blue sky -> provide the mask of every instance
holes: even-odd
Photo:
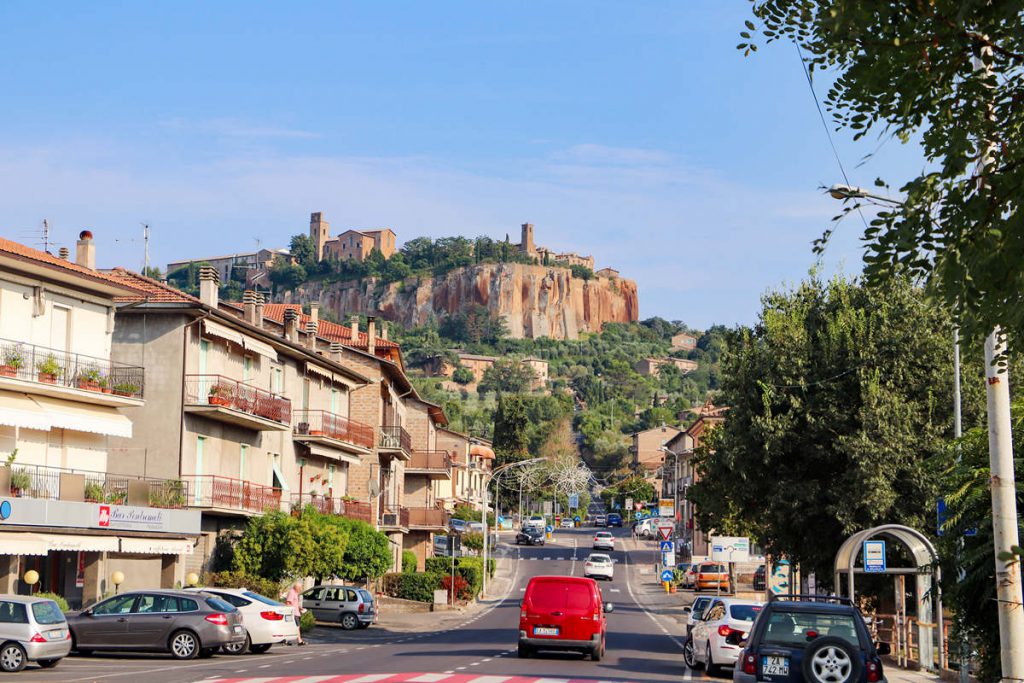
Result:
[[[56,244],[71,245],[83,226],[97,234],[99,265],[141,267],[141,221],[152,225],[151,258],[156,265],[187,257],[286,245],[289,236],[307,229],[309,212],[323,210],[336,233],[348,227],[391,226],[402,241],[419,235],[516,236],[520,222],[535,223],[538,244],[593,254],[599,267],[610,265],[639,282],[642,317],[657,315],[699,326],[753,322],[764,291],[799,280],[815,263],[810,247],[839,207],[817,189],[841,178],[792,45],[772,45],[746,59],[734,49],[750,4],[745,0],[509,3],[453,2],[197,3],[37,3],[8,1],[0,5],[0,88],[0,222],[4,236],[35,244],[43,217],[52,225]],[[879,148],[877,139],[854,144],[841,132],[836,145],[854,184],[869,185],[877,175],[896,180],[917,170],[914,152],[891,140],[864,164],[861,158]],[[824,260],[826,271],[860,272],[859,224],[845,222]]]

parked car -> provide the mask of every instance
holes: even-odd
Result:
[[[451,530],[459,534],[464,533],[468,531],[468,523],[466,520],[451,518],[449,521],[449,526]]]
[[[593,516],[593,522],[594,526],[601,527],[607,527],[608,525],[607,515],[600,513]]]
[[[753,577],[752,586],[754,591],[762,591],[766,590],[766,566],[762,564],[756,567]]]
[[[539,529],[535,527],[525,527],[517,533],[515,541],[516,545],[538,545],[543,546],[545,543],[545,533],[543,529]]]
[[[44,668],[53,668],[71,651],[71,637],[65,617],[55,602],[51,600],[17,595],[0,595],[0,670],[10,673],[21,671],[28,663],[33,662]]]
[[[705,668],[710,675],[717,674],[722,666],[735,666],[740,650],[740,641],[750,632],[754,620],[762,608],[762,602],[729,598],[715,598],[700,619],[696,620],[689,638],[684,647],[684,660],[690,669]]]
[[[337,584],[315,586],[302,594],[302,605],[305,609],[310,610],[318,621],[337,622],[346,630],[353,630],[357,628],[367,628],[376,620],[377,614],[375,602],[371,593],[365,589]]]
[[[703,615],[710,605],[713,598],[706,596],[697,596],[694,601],[690,606],[684,607],[684,612],[687,616],[685,635],[688,639],[691,634],[693,626]]]
[[[74,650],[84,655],[96,650],[122,650],[167,651],[176,659],[191,659],[197,656],[210,656],[225,645],[244,642],[245,632],[240,612],[230,604],[215,596],[202,593],[166,590],[126,592],[104,600],[87,609],[68,614],[68,621]]]
[[[593,539],[592,548],[595,550],[614,550],[614,538],[610,532],[604,531],[595,532]]]
[[[880,657],[890,654],[889,643],[874,643],[861,614],[848,598],[817,596],[790,595],[769,597],[745,642],[733,675],[733,683],[754,683],[759,680],[780,683],[886,683]]]
[[[571,517],[565,517],[560,520],[559,526],[562,528],[572,528],[576,525]]]
[[[584,577],[595,578],[603,578],[609,580],[613,580],[614,576],[614,563],[612,559],[609,555],[597,553],[592,553],[586,559],[584,566]]]
[[[521,605],[519,628],[518,657],[527,658],[542,650],[577,651],[590,656],[592,661],[599,661],[605,653],[606,641],[606,614],[613,611],[613,604],[603,602],[601,592],[594,579],[562,576],[538,576],[532,578],[527,586]]]
[[[730,592],[730,583],[728,567],[723,564],[717,563],[702,563],[697,567],[694,585],[695,590],[699,592],[704,589],[720,590],[727,593]]]
[[[683,579],[683,584],[685,588],[692,589],[696,588],[697,573],[699,568],[699,563],[692,563],[689,567]]]
[[[245,630],[245,639],[241,642],[233,642],[223,646],[223,652],[236,655],[241,654],[247,650],[255,654],[260,654],[269,650],[273,644],[290,644],[298,641],[299,635],[299,625],[290,606],[246,589],[210,587],[185,589],[190,592],[203,592],[218,597],[239,610]]]
[[[623,525],[623,520],[621,514],[615,513],[609,513],[607,516],[607,526],[612,528],[612,526],[621,528]]]

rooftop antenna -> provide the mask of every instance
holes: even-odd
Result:
[[[149,256],[149,247],[150,227],[148,223],[144,222],[140,224],[143,226],[144,254],[143,276],[144,275],[148,276],[149,266],[150,261]]]
[[[48,221],[45,217],[42,222],[43,242],[43,251],[49,254],[49,228]]]

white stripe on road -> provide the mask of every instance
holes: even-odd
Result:
[[[300,679],[292,682],[293,683],[320,683],[331,679],[336,678],[336,675],[325,675],[323,676],[311,676]]]
[[[409,679],[409,683],[435,683],[444,679],[447,678],[447,674],[441,674],[429,673]]]
[[[470,680],[466,683],[502,683],[512,677],[510,676],[483,675]]]
[[[373,683],[380,680],[392,677],[395,674],[370,674],[359,677],[346,682],[347,683]]]

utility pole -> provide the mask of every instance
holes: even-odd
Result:
[[[150,264],[149,251],[149,245],[150,227],[148,223],[142,223],[143,229],[144,253],[143,275],[148,277],[148,273]]]

